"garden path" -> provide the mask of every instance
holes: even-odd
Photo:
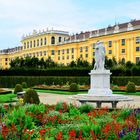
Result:
[[[45,104],[55,104],[60,101],[61,101],[65,102],[70,103],[70,102],[78,105],[81,104],[70,99],[70,97],[74,96],[72,95],[62,95],[58,94],[46,93],[38,93],[39,95],[40,101]],[[140,108],[140,96],[128,95],[126,96],[128,96],[133,99],[135,100],[133,101],[124,102],[120,102],[117,104],[117,108],[131,107],[132,108]],[[103,102],[102,107],[107,107],[105,106],[111,107],[111,103],[104,103]],[[94,106],[97,104],[93,103]]]

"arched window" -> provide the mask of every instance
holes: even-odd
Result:
[[[48,44],[47,43],[46,36],[44,39],[44,45]]]
[[[41,37],[41,42],[40,43],[42,47],[43,44],[43,39]]]
[[[24,49],[26,49],[26,43],[24,43]]]
[[[34,39],[34,48],[36,45],[36,41]]]
[[[122,58],[122,62],[124,65],[125,61],[125,58]]]
[[[54,35],[51,39],[51,44],[55,44],[55,38]]]
[[[29,48],[29,42],[27,42],[27,48]]]
[[[62,40],[62,37],[59,37],[59,44]]]
[[[32,41],[30,41],[30,48],[32,48]]]
[[[37,46],[39,46],[39,38],[37,41]]]

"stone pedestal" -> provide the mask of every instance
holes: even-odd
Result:
[[[91,73],[89,73],[90,75],[90,88],[88,92],[89,95],[96,95],[94,96],[102,95],[100,96],[112,95],[112,90],[110,88],[110,74],[111,76],[110,70],[91,70]]]

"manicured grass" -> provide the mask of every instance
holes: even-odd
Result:
[[[37,92],[42,93],[48,93],[61,94],[68,95],[81,94],[86,94],[89,92],[87,91],[80,91],[76,92],[62,91],[57,91],[53,89],[54,90],[36,90]],[[117,94],[128,95],[136,95],[140,96],[140,92],[134,92],[130,93],[122,92],[115,91],[117,92],[113,92],[113,94]]]
[[[68,95],[81,94],[87,94],[87,92],[85,91],[71,92],[66,91],[62,91],[48,90],[36,90],[37,92],[42,93],[48,93],[61,94]]]
[[[17,97],[16,96],[16,95],[12,93],[13,94],[10,94],[0,95],[0,103],[3,103],[14,102],[17,100],[13,98]]]
[[[117,94],[128,95],[135,95],[140,96],[140,92],[134,92],[130,93],[124,92],[113,92],[113,94]]]

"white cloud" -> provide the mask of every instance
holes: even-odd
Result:
[[[119,5],[111,4],[113,5],[107,7],[102,5],[97,5],[90,6],[90,0],[87,0],[87,4],[83,5],[77,4],[75,0],[0,0],[0,37],[7,34],[11,35],[11,39],[13,35],[14,36],[17,37],[17,42],[21,41],[18,39],[23,35],[21,34],[26,34],[31,33],[33,29],[37,29],[37,30],[49,27],[50,28],[54,27],[54,29],[66,30],[72,32],[79,32],[83,30],[83,31],[92,30],[98,27],[98,23],[99,24],[103,23],[110,24],[109,22],[115,20],[115,16],[118,22],[121,17],[133,19],[135,18],[139,19],[140,7],[139,9],[140,2],[130,1]],[[102,4],[103,2],[100,0]],[[2,41],[0,38],[0,42]],[[80,0],[76,0],[79,1],[80,3]]]

